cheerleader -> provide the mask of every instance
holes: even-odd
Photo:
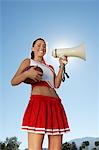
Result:
[[[60,66],[59,69],[58,74],[56,75],[53,67],[45,63],[44,58],[43,58],[46,53],[46,43],[44,39],[40,38],[38,38],[33,42],[32,46],[31,59],[26,58],[28,59],[23,60],[19,67],[19,68],[14,76],[11,81],[11,84],[14,86],[20,84],[30,78],[33,82],[34,81],[31,85],[31,93],[27,108],[26,109],[23,117],[22,124],[22,130],[24,130],[28,132],[28,150],[41,150],[44,138],[44,135],[47,134],[48,136],[48,150],[61,150],[63,134],[68,132],[69,131],[70,131],[66,114],[61,100],[55,90],[55,88],[59,88],[61,83],[63,70],[64,66],[62,59],[59,59]],[[34,66],[28,69],[29,70],[24,71],[25,67],[26,68],[30,66]],[[37,66],[41,68],[42,72],[41,71],[36,69]]]

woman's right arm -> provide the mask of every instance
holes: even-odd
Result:
[[[35,81],[36,82],[40,81],[42,77],[42,72],[35,70],[36,66],[32,67],[28,70],[23,72],[23,71],[26,67],[30,66],[30,59],[25,59],[21,64],[19,68],[14,76],[11,81],[12,86],[18,85],[19,84],[25,80],[27,78],[29,78]]]
[[[22,72],[25,68],[29,66],[30,62],[30,60],[28,59],[27,59],[23,60],[23,61],[20,65],[17,71],[11,81],[12,86],[18,85],[19,84],[24,81],[27,77],[27,71],[24,71],[22,74]]]

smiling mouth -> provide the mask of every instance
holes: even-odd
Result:
[[[45,50],[40,50],[38,51],[43,53],[44,51]]]
[[[39,52],[44,53],[45,52],[43,48],[42,47],[39,51]]]

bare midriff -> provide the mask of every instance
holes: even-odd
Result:
[[[58,98],[58,96],[55,90],[53,89],[55,88],[51,88],[46,86],[36,86],[32,88],[31,96],[32,95],[38,95],[49,96]]]

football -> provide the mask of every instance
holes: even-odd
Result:
[[[22,82],[25,82],[23,83],[30,84],[34,84],[35,82],[35,81],[29,78],[28,78]],[[34,69],[43,73],[43,70],[39,67],[38,66],[35,68]],[[29,66],[25,68],[22,72],[27,71],[32,67],[35,67],[33,66]]]

